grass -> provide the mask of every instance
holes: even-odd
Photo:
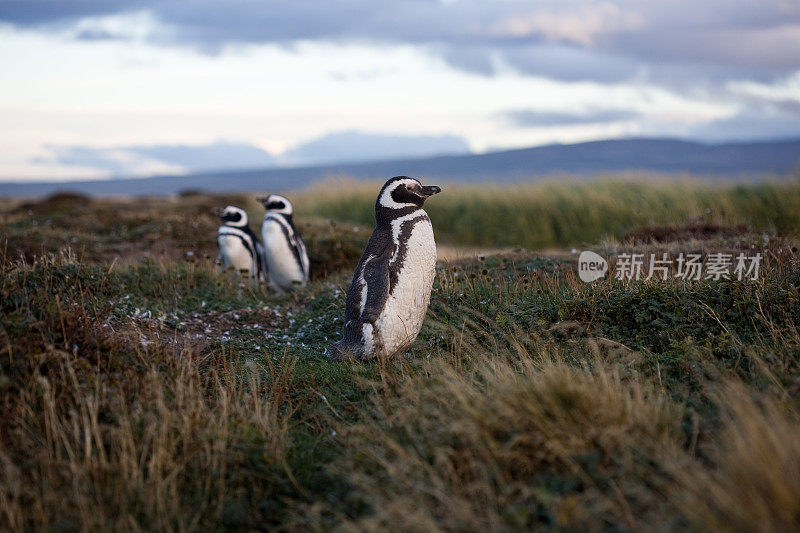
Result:
[[[424,329],[409,353],[390,361],[332,363],[324,352],[340,333],[348,277],[369,229],[319,217],[298,220],[320,271],[308,287],[292,295],[276,296],[215,267],[213,204],[239,202],[258,216],[248,198],[127,199],[123,210],[110,201],[58,197],[24,206],[8,204],[0,228],[0,481],[0,530],[376,530],[677,530],[786,531],[800,527],[800,269],[797,228],[756,232],[747,212],[730,212],[706,226],[671,224],[670,229],[621,225],[632,237],[592,246],[601,255],[690,251],[761,252],[764,256],[760,281],[727,280],[623,282],[607,279],[588,285],[577,280],[573,253],[519,251],[440,264]],[[441,216],[431,213],[438,236],[447,231]],[[788,207],[774,219],[791,220],[798,215]]]

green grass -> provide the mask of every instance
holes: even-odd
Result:
[[[503,186],[445,186],[443,193],[430,199],[426,205],[439,239],[444,243],[480,246],[519,246],[534,249],[593,243],[610,238],[619,239],[640,226],[680,226],[700,222],[729,226],[747,225],[752,230],[784,233],[795,232],[800,225],[800,185],[799,181],[753,185],[714,185],[691,181],[622,181],[609,179],[589,182],[565,181]],[[374,201],[381,184],[344,183],[328,182],[314,188],[294,199],[297,211],[368,225],[374,224]]]
[[[363,243],[365,227],[307,219],[324,273],[295,295],[276,296],[213,265],[213,223],[202,210],[221,199],[194,198],[172,205],[171,220],[192,232],[210,228],[212,243],[197,246],[172,223],[155,231],[153,217],[164,200],[130,201],[122,224],[104,223],[105,203],[30,205],[31,216],[12,210],[0,227],[7,244],[0,246],[0,497],[0,530],[331,530],[687,530],[786,531],[800,527],[800,267],[797,230],[767,233],[734,228],[683,241],[599,245],[597,252],[760,251],[765,257],[760,281],[622,282],[608,279],[588,285],[576,279],[574,254],[518,252],[439,264],[431,303],[422,332],[409,352],[391,361],[332,363],[324,352],[340,334],[352,251]],[[172,248],[143,258],[130,236],[159,231]],[[33,245],[20,245],[25,222],[44,228]],[[86,235],[81,255],[59,240],[62,234]],[[100,221],[95,231],[85,221]]]

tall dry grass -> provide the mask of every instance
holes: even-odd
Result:
[[[161,339],[132,319],[118,319],[94,306],[96,295],[92,287],[82,287],[80,270],[88,268],[75,263],[74,256],[43,258],[31,264],[3,261],[3,298],[15,296],[18,290],[29,291],[27,300],[3,300],[4,313],[12,313],[16,328],[3,329],[0,441],[0,523],[13,530],[65,528],[87,530],[193,530],[209,528],[211,524],[241,525],[251,520],[244,510],[277,487],[292,483],[286,464],[293,357],[265,367],[241,361],[224,350],[202,354],[190,339]],[[42,301],[51,281],[63,277],[63,268],[71,269],[74,285],[49,305]],[[264,523],[271,519],[269,508],[256,513]],[[240,475],[246,464],[248,476]]]
[[[720,404],[723,410],[723,426],[720,434],[709,442],[706,452],[714,467],[707,469],[698,464],[680,471],[678,475],[680,489],[674,491],[673,496],[681,509],[699,530],[718,531],[752,531],[779,532],[796,530],[800,522],[800,413],[796,407],[773,396],[759,397],[740,383],[734,382],[720,390]]]
[[[616,371],[599,364],[590,370],[573,368],[560,362],[537,362],[535,354],[511,361],[499,360],[469,373],[460,372],[448,363],[434,363],[421,375],[403,381],[393,398],[375,406],[372,416],[348,429],[346,440],[360,443],[342,469],[374,511],[350,524],[357,530],[392,529],[477,531],[532,528],[538,525],[592,530],[619,525],[634,530],[668,515],[669,501],[652,487],[666,487],[669,479],[661,472],[681,451],[681,409],[666,396],[636,381],[623,380]]]

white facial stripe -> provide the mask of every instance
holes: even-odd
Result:
[[[241,216],[240,220],[236,222],[225,222],[226,225],[237,227],[242,227],[247,226],[248,222],[248,218],[247,213],[243,210],[234,206],[227,206],[223,212],[223,216],[225,215],[240,214]]]
[[[281,209],[269,209],[268,211],[271,213],[279,213],[287,215],[292,215],[293,211],[292,205],[289,200],[282,196],[274,194],[270,194],[267,199],[267,205],[272,202],[277,202],[279,201],[284,203],[285,207]]]
[[[379,204],[384,207],[392,209],[397,209],[417,205],[412,202],[403,203],[397,202],[392,198],[392,192],[398,187],[402,185],[418,185],[419,183],[417,180],[408,178],[396,181],[390,186],[385,189],[381,195],[379,200]]]

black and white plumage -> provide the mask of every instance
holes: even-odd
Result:
[[[293,222],[293,208],[290,202],[283,196],[273,194],[258,200],[265,206],[266,212],[262,225],[262,236],[264,244],[267,268],[270,274],[270,281],[273,287],[279,292],[291,291],[298,286],[303,286],[309,281],[309,260],[305,246]]]
[[[418,180],[403,176],[389,179],[380,191],[375,205],[376,227],[357,266],[347,295],[343,339],[334,346],[332,357],[336,359],[347,357],[387,357],[406,349],[417,337],[429,303],[437,256],[433,230],[429,217],[422,207],[425,199],[442,190],[437,186],[422,186]]]
[[[220,249],[219,257],[225,267],[232,267],[240,271],[249,273],[250,277],[256,277],[263,282],[267,280],[266,264],[264,258],[264,249],[259,239],[248,226],[248,217],[246,211],[234,206],[228,206],[219,214],[222,224],[218,231],[218,242]]]

